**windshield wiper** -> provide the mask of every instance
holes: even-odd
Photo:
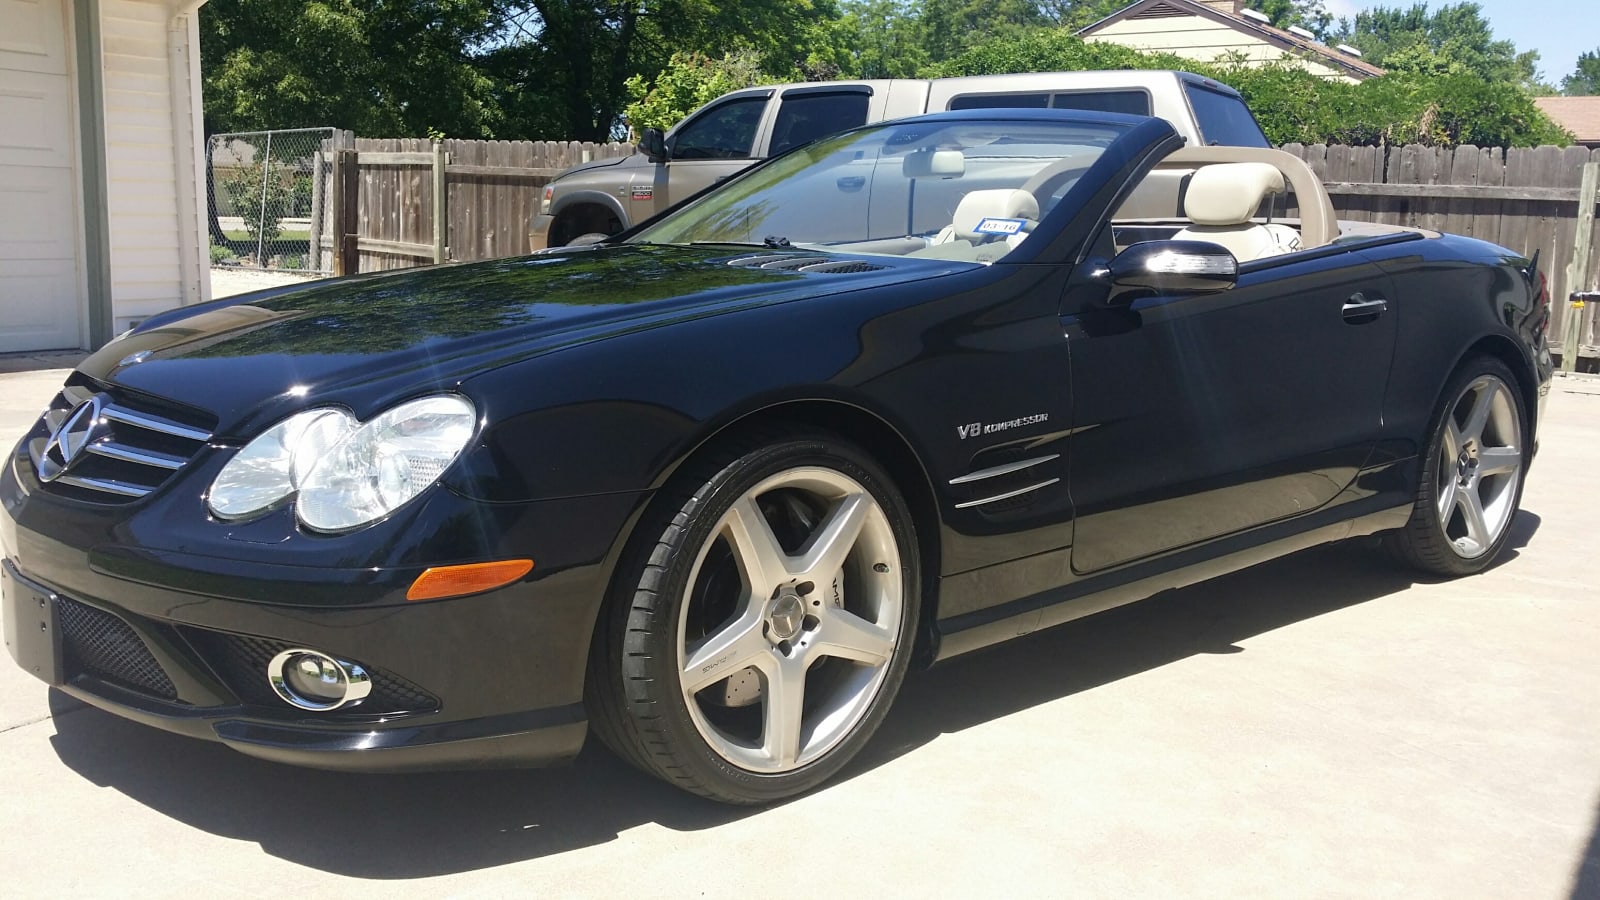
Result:
[[[767,236],[761,242],[745,241],[690,241],[687,246],[724,246],[747,247],[762,247],[768,249],[796,249],[785,236]]]

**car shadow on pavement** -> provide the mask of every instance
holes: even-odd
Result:
[[[332,873],[363,878],[402,879],[472,871],[609,842],[626,830],[649,822],[682,832],[716,827],[762,811],[718,805],[678,791],[629,767],[592,742],[570,768],[399,775],[360,775],[299,769],[246,757],[218,744],[185,738],[122,720],[52,691],[53,749],[65,764],[99,787],[108,787],[189,826],[227,838],[254,842],[274,857]],[[955,659],[929,671],[911,674],[879,734],[842,776],[849,779],[944,735],[1200,653],[1241,653],[1236,641],[1397,592],[1415,582],[1412,576],[1364,543],[1351,542],[1307,551]],[[1504,559],[1511,559],[1538,526],[1538,516],[1520,511]]]
[[[1313,548],[1205,582],[1165,592],[1146,599],[955,658],[907,681],[875,739],[844,773],[844,778],[859,774],[939,737],[1199,654],[1244,653],[1238,642],[1275,629],[1394,594],[1416,584],[1442,580],[1421,576],[1389,557],[1372,537]],[[1539,516],[1519,509],[1496,568],[1515,559],[1540,525]]]

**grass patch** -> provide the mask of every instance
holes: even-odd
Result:
[[[270,239],[267,243],[271,244],[278,241],[309,241],[309,231],[282,231],[277,238]],[[255,241],[254,237],[244,230],[226,230],[222,232],[229,241]]]

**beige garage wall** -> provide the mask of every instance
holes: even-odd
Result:
[[[101,0],[108,202],[114,331],[119,331],[132,322],[180,304],[200,302],[209,297],[208,268],[204,267],[199,212],[195,199],[200,148],[198,99],[193,88],[198,82],[198,38],[195,13],[167,3],[135,0]]]

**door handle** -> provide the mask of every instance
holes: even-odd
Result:
[[[1374,295],[1370,297],[1362,292],[1357,292],[1350,297],[1341,308],[1342,315],[1345,320],[1353,324],[1361,324],[1372,321],[1387,310],[1387,300],[1380,296]]]

